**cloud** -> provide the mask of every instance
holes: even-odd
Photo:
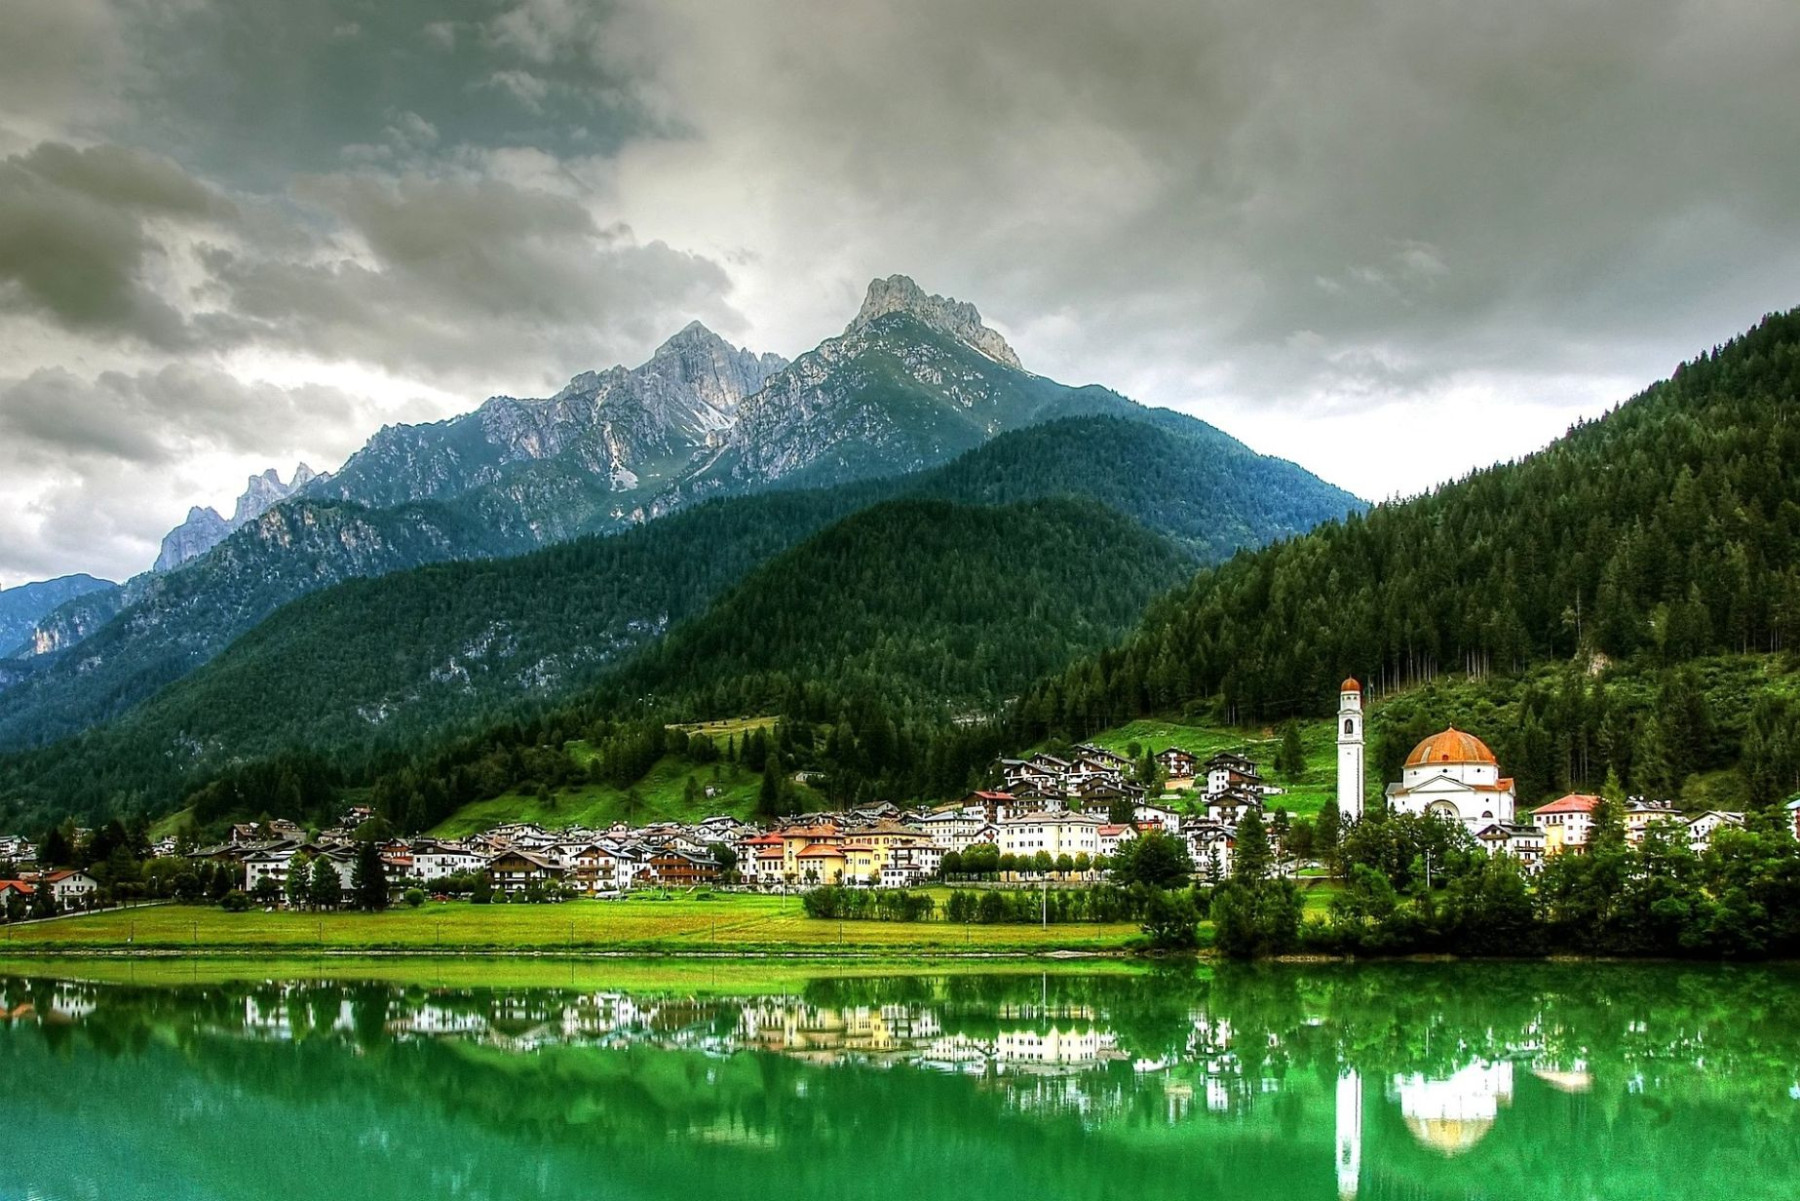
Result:
[[[293,195],[318,213],[333,235],[304,256],[272,257],[247,249],[213,248],[205,254],[217,305],[201,323],[219,341],[281,345],[325,358],[349,358],[438,379],[473,373],[535,382],[610,362],[661,339],[695,315],[728,325],[737,320],[723,298],[731,282],[718,264],[659,242],[639,242],[627,226],[602,226],[578,199],[497,179],[456,175],[360,173],[313,177],[297,183]]]
[[[158,225],[193,225],[228,219],[234,211],[231,204],[166,160],[111,145],[78,149],[63,143],[47,142],[0,162],[0,307],[42,316],[62,326],[106,336],[134,338],[158,347],[178,347],[188,339],[182,316],[160,290],[154,277],[166,250],[156,231]]]
[[[175,364],[152,372],[104,372],[90,380],[53,367],[0,383],[0,585],[76,569],[122,578],[148,567],[162,535],[197,501],[220,501],[218,491],[273,463],[337,463],[362,441],[384,413],[375,400],[321,384],[286,387],[240,379],[220,371]]]

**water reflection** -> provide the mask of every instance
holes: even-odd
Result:
[[[166,1142],[171,1118],[139,1105],[146,1082],[228,1122],[295,1122],[342,1155],[341,1197],[375,1196],[392,1160],[423,1154],[422,1182],[450,1172],[457,1196],[581,1195],[598,1170],[613,1190],[651,1196],[953,1196],[974,1173],[990,1196],[1133,1195],[1452,1197],[1792,1196],[1800,1187],[1800,1044],[1790,1022],[1800,988],[1780,969],[1417,967],[1260,970],[1178,975],[909,976],[812,982],[795,992],[734,995],[651,989],[395,986],[345,981],[270,981],[157,988],[0,976],[0,1069],[64,1117],[64,1140]],[[119,1180],[59,1179],[42,1142],[26,1142],[0,1131],[0,1194],[140,1196]],[[229,1196],[294,1195],[237,1174],[254,1144],[175,1126],[181,1136],[161,1167],[164,1184],[192,1171],[234,1180]],[[746,1153],[776,1157],[747,1177]]]

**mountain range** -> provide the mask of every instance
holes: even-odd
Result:
[[[1262,461],[1204,424],[1141,406],[1101,387],[1070,387],[1024,371],[1003,337],[983,324],[974,306],[929,294],[898,276],[875,281],[847,330],[792,362],[734,347],[696,322],[680,331],[637,368],[583,373],[555,396],[536,402],[494,397],[469,414],[438,423],[383,428],[335,474],[317,476],[303,466],[286,485],[272,472],[254,478],[217,545],[182,559],[185,536],[165,542],[165,568],[132,579],[100,608],[78,601],[43,616],[23,675],[0,692],[0,749],[45,744],[118,716],[203,664],[288,602],[334,585],[438,562],[510,556],[586,534],[618,532],[702,500],[767,490],[891,477],[943,463],[1003,432],[1074,414],[1115,414],[1153,421],[1186,421],[1216,437],[1190,451],[1225,455],[1234,465]],[[1360,503],[1288,463],[1273,476],[1256,482],[1257,504],[1283,510],[1283,520],[1270,522],[1236,504],[1205,506],[1220,535],[1203,538],[1211,555],[1301,530]]]

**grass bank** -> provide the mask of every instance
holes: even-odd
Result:
[[[730,895],[709,899],[579,901],[556,905],[476,905],[461,901],[378,913],[228,913],[214,907],[170,905],[70,917],[6,928],[0,955],[49,953],[314,954],[425,952],[711,955],[791,954],[892,956],[997,954],[1042,955],[1058,951],[1120,953],[1141,933],[1133,924],[987,925],[816,920],[805,917],[796,897]]]

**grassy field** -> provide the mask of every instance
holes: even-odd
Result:
[[[378,913],[228,913],[213,907],[168,905],[71,917],[7,928],[0,955],[8,952],[129,950],[198,953],[262,952],[431,951],[742,954],[757,953],[958,954],[980,952],[1019,954],[1059,951],[1121,951],[1140,934],[1135,924],[958,926],[945,923],[835,922],[805,918],[796,897],[730,895],[711,899],[581,901],[555,905],[480,905],[458,902]]]
[[[1330,719],[1307,720],[1299,724],[1307,769],[1297,780],[1290,781],[1277,776],[1272,768],[1279,748],[1280,730],[1271,727],[1237,728],[1187,724],[1165,719],[1138,719],[1087,740],[1121,755],[1135,742],[1143,749],[1159,752],[1169,747],[1178,747],[1204,759],[1222,751],[1241,752],[1256,761],[1268,781],[1287,790],[1284,794],[1270,799],[1270,808],[1286,808],[1292,816],[1314,816],[1328,799],[1335,797],[1336,765],[1335,723]]]
[[[778,720],[776,716],[757,716],[693,723],[673,723],[667,728],[689,734],[706,734],[724,751],[730,741],[735,738],[741,747],[746,735],[759,729],[772,736]]]
[[[677,756],[664,756],[637,784],[626,790],[597,782],[554,791],[547,799],[531,793],[512,792],[464,806],[429,833],[439,837],[461,837],[513,821],[532,821],[551,829],[575,825],[601,829],[619,820],[635,826],[661,820],[690,821],[719,813],[746,819],[755,810],[762,776],[725,761],[702,767]],[[747,719],[733,723],[711,723],[711,727],[732,727],[716,735],[722,739],[772,719]],[[568,747],[571,757],[584,767],[593,757],[585,743],[573,742]],[[809,790],[795,784],[802,808],[824,804]],[[710,785],[716,792],[710,799],[703,792]],[[695,799],[690,801],[690,779]]]

